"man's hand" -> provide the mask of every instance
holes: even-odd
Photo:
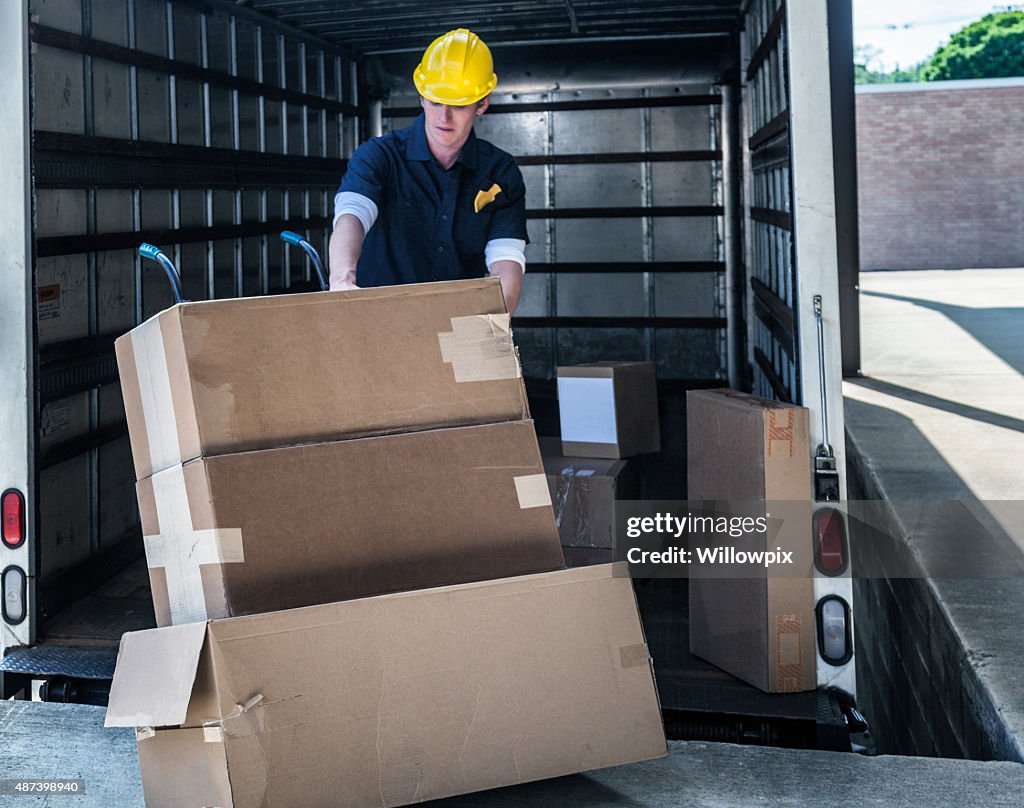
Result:
[[[517,262],[508,260],[499,260],[490,265],[490,276],[499,278],[504,298],[509,314],[513,314],[518,304],[520,298],[523,275],[523,269]]]
[[[332,233],[329,244],[330,287],[331,291],[340,290],[357,289],[356,280],[356,269],[365,236],[362,224],[356,216],[346,213],[339,217]]]

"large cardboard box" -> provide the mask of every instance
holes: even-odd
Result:
[[[797,564],[783,573],[762,572],[759,578],[689,578],[690,651],[767,692],[792,692],[816,689],[815,611],[811,559],[812,543],[810,513],[811,481],[808,410],[727,389],[691,391],[687,392],[688,500],[692,507],[698,501],[746,503],[761,502],[777,517],[760,550],[774,550],[777,546],[793,553]]]
[[[105,726],[136,727],[145,801],[149,808],[207,806],[395,806],[664,756],[667,752],[652,669],[630,581],[622,569],[610,565],[405,593],[273,613],[124,634],[111,689]]]
[[[349,437],[529,418],[527,402],[499,283],[496,278],[336,292],[210,301],[175,305],[119,338],[115,344],[137,479],[196,457]]]
[[[622,458],[659,451],[660,447],[657,389],[654,365],[649,362],[606,362],[559,367],[557,382],[563,455],[570,456],[610,458]]]
[[[639,478],[635,467],[624,460],[570,457],[559,454],[560,445],[558,439],[542,438],[539,441],[560,538],[563,548],[595,548],[613,550],[615,546],[616,500],[634,500],[639,498]]]
[[[532,420],[399,434],[200,458],[164,470],[136,484],[158,626],[288,608],[399,591],[561,569],[564,564]]]

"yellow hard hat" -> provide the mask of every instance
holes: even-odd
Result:
[[[493,70],[493,60],[489,48],[478,36],[467,29],[460,28],[448,32],[435,40],[427,47],[413,77],[416,88],[422,96],[433,102],[449,105],[467,105],[479,101],[491,92],[497,84],[497,77]]]

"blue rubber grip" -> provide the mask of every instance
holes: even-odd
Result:
[[[157,256],[161,252],[159,248],[149,243],[143,243],[138,248],[138,252],[140,256],[153,260],[156,260]]]
[[[304,237],[297,233],[290,231],[281,231],[280,236],[281,240],[296,246],[301,246],[301,242],[304,241]]]

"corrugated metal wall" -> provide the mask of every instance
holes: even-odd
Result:
[[[114,338],[172,303],[169,285],[155,265],[141,262],[133,250],[143,241],[154,242],[172,256],[181,271],[186,297],[193,299],[261,294],[273,289],[298,289],[309,280],[309,268],[276,237],[282,228],[304,231],[314,245],[326,249],[333,196],[347,157],[359,140],[355,58],[342,50],[239,10],[231,14],[185,0],[31,0],[35,214],[40,400],[40,577],[44,581],[138,536],[132,466],[112,347]]]
[[[558,366],[607,359],[651,360],[657,364],[659,379],[696,381],[725,378],[721,160],[719,113],[720,97],[710,83],[673,86],[600,88],[556,91],[495,92],[491,109],[476,125],[477,134],[516,156],[527,186],[528,231],[527,272],[522,300],[513,322],[526,376],[550,380]],[[411,122],[417,100],[414,94],[393,94],[385,109],[385,127],[399,128]]]

